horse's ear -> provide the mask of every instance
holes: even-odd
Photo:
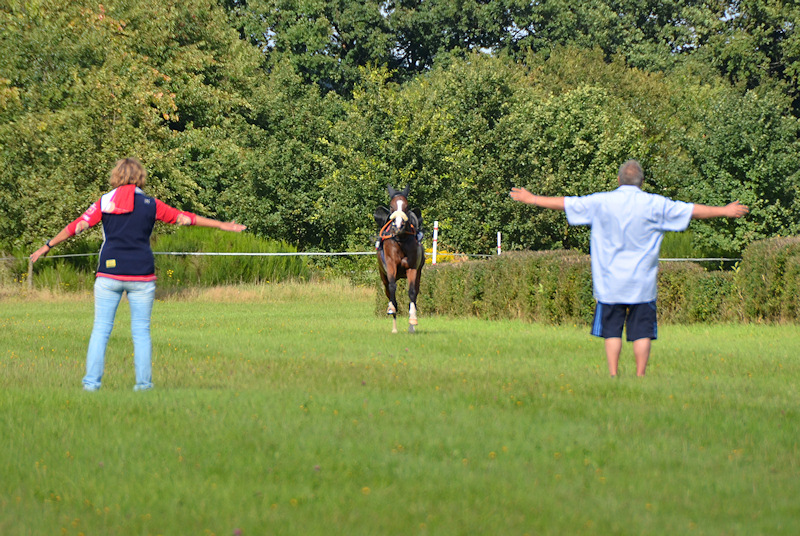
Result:
[[[386,189],[390,199],[391,199],[396,196],[399,192],[392,187],[392,186],[387,184],[387,188]]]
[[[403,191],[401,192],[404,197],[408,198],[408,197],[410,190],[410,185],[407,185]]]
[[[388,220],[390,213],[389,209],[386,207],[378,207],[374,212],[373,216],[378,227],[382,227]]]

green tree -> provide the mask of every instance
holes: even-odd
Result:
[[[489,253],[495,248],[497,231],[508,231],[507,241],[515,246],[548,248],[560,245],[581,245],[580,235],[565,234],[565,225],[550,214],[531,220],[509,202],[507,194],[512,184],[525,184],[545,193],[588,193],[604,186],[623,157],[635,151],[641,127],[619,101],[598,88],[578,88],[556,98],[536,87],[512,61],[473,53],[465,58],[455,57],[403,86],[390,83],[386,72],[371,72],[347,106],[347,116],[333,129],[331,154],[336,172],[326,184],[326,191],[336,191],[340,204],[326,217],[342,223],[335,228],[352,229],[356,220],[355,235],[363,245],[378,231],[369,216],[377,205],[386,204],[385,185],[411,186],[411,202],[421,207],[429,231],[433,220],[441,222],[442,245],[466,253]]]
[[[502,49],[514,49],[518,40],[517,21],[530,13],[534,3],[518,0],[400,0],[385,2],[385,8],[396,43],[395,53],[401,69],[411,73],[421,72],[431,68],[437,55],[457,51],[498,51]]]
[[[791,115],[791,98],[781,91],[764,88],[743,93],[693,61],[662,74],[632,69],[619,59],[609,63],[602,61],[602,53],[558,48],[542,62],[542,56],[528,57],[528,63],[538,82],[559,94],[570,91],[583,81],[602,88],[622,104],[620,119],[631,113],[640,126],[640,145],[628,156],[640,159],[645,167],[645,189],[681,200],[711,204],[724,204],[736,198],[751,206],[752,212],[747,218],[733,221],[716,220],[693,222],[695,248],[708,254],[737,255],[747,243],[765,236],[793,234],[797,232],[798,142],[797,120]]]
[[[245,215],[250,230],[267,237],[284,240],[304,249],[333,247],[328,239],[330,222],[321,217],[319,206],[326,203],[321,185],[331,171],[326,156],[328,150],[327,133],[341,113],[342,100],[333,92],[323,96],[317,84],[307,84],[287,61],[274,66],[254,102],[257,106],[256,120],[263,128],[252,128],[246,133],[247,145],[253,148],[247,154],[239,180],[229,185],[220,197],[220,204],[234,206]]]
[[[771,0],[728,2],[701,0],[566,2],[562,0],[401,0],[396,2],[325,0],[110,0],[101,5],[85,0],[4,0],[0,12],[0,250],[24,248],[51,235],[105,191],[108,171],[119,156],[138,155],[150,172],[149,192],[172,204],[219,218],[237,218],[259,234],[307,249],[365,248],[377,231],[370,215],[377,205],[386,203],[385,185],[411,186],[412,202],[422,208],[426,223],[441,221],[444,246],[473,254],[493,251],[497,231],[503,231],[507,246],[517,248],[586,247],[586,229],[570,229],[557,213],[528,212],[507,200],[509,186],[517,183],[551,195],[578,195],[613,187],[617,168],[624,158],[638,157],[645,166],[648,190],[680,199],[716,204],[737,197],[754,208],[748,219],[696,223],[694,238],[703,250],[734,253],[754,238],[798,232],[798,124],[794,118],[798,48],[795,5]]]
[[[687,201],[720,205],[738,197],[754,209],[748,218],[734,222],[697,222],[693,225],[696,248],[709,253],[737,254],[748,242],[760,237],[796,232],[797,122],[787,112],[788,100],[775,92],[742,94],[720,79],[677,68],[664,75],[630,68],[622,61],[605,62],[603,53],[567,48],[528,57],[525,69],[510,60],[480,54],[443,56],[431,71],[405,84],[392,83],[386,70],[368,71],[331,131],[322,184],[326,202],[317,211],[334,224],[323,230],[330,245],[365,246],[378,230],[369,216],[377,205],[386,204],[385,185],[411,186],[412,203],[421,207],[428,227],[434,219],[441,221],[442,245],[467,253],[487,253],[493,250],[497,230],[504,232],[507,248],[575,247],[588,250],[588,230],[568,227],[562,215],[546,211],[530,211],[507,201],[509,186],[521,184],[546,195],[582,195],[615,188],[618,165],[628,158],[639,158],[646,168],[646,190]]]
[[[687,98],[675,111],[681,122],[680,156],[690,165],[683,166],[684,176],[673,175],[672,180],[679,187],[677,195],[687,200],[719,205],[738,199],[752,208],[749,216],[740,220],[701,221],[693,223],[695,242],[708,252],[737,256],[748,243],[767,237],[793,235],[800,232],[800,198],[798,194],[800,182],[800,122],[790,114],[790,104],[785,95],[775,91],[748,91],[743,95],[725,86],[690,92],[674,88],[676,97],[683,93]]]
[[[226,13],[213,2],[198,0],[183,2],[112,1],[101,5],[84,0],[67,3],[50,0],[8,1],[0,12],[0,71],[3,75],[0,138],[0,172],[4,179],[0,185],[1,248],[16,249],[50,236],[107,189],[108,172],[117,158],[130,155],[139,157],[149,170],[148,192],[169,203],[205,214],[226,217],[239,215],[234,208],[217,214],[216,196],[229,185],[220,179],[219,169],[227,170],[229,182],[249,159],[241,157],[259,146],[236,145],[257,127],[256,105],[263,56],[243,42],[228,24]]]
[[[699,60],[710,64],[733,83],[748,90],[777,83],[793,98],[793,110],[796,116],[800,110],[800,6],[795,2],[787,2],[780,0],[737,0],[726,2],[725,14],[710,25],[704,45],[699,51]]]
[[[382,10],[383,2],[372,0],[230,0],[226,3],[230,11],[232,23],[238,28],[242,36],[265,53],[271,67],[288,61],[304,81],[319,84],[324,91],[336,91],[346,96],[358,80],[358,68],[369,64],[394,66],[395,62],[391,53],[395,43]]]
[[[725,7],[717,0],[602,0],[590,2],[572,2],[565,0],[546,0],[534,3],[534,8],[515,21],[517,36],[514,46],[515,50],[546,51],[559,46],[568,46],[586,49],[600,48],[608,61],[617,54],[623,56],[630,65],[647,70],[659,70],[669,67],[683,54],[692,52],[700,45],[703,38],[701,31],[722,15]]]

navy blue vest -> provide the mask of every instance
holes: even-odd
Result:
[[[137,192],[134,196],[134,208],[132,212],[124,214],[114,214],[102,213],[102,219],[104,238],[104,243],[101,249],[98,272],[115,276],[146,276],[153,275],[155,271],[154,258],[150,244],[150,238],[156,219],[156,199]]]

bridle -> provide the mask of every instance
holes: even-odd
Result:
[[[390,215],[387,221],[381,229],[379,236],[381,242],[388,239],[399,241],[403,235],[416,235],[416,230],[413,223],[409,219],[408,214],[400,208],[396,208]],[[390,202],[390,207],[395,198],[403,196],[395,196]],[[395,225],[401,221],[403,225]]]
[[[403,227],[402,232],[395,232],[393,226],[394,220],[390,219],[381,229],[379,237],[381,241],[389,239],[398,240],[405,235],[415,235],[415,229],[413,223],[407,222],[407,227]],[[403,221],[407,221],[407,219]]]

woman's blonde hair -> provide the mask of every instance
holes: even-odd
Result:
[[[133,184],[139,187],[144,187],[146,183],[146,178],[147,174],[142,164],[136,158],[126,158],[117,161],[110,175],[109,183],[114,188],[129,184]]]

